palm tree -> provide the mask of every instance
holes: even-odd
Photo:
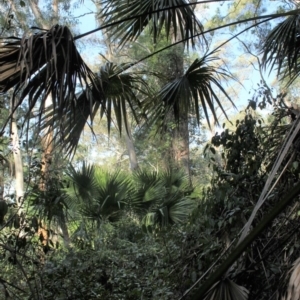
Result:
[[[71,182],[71,186],[67,189],[68,197],[71,199],[73,203],[77,203],[80,214],[82,216],[90,221],[95,222],[98,229],[105,221],[114,222],[118,221],[122,214],[130,193],[133,191],[129,180],[126,175],[117,170],[118,171],[109,172],[93,165],[89,165],[83,162],[82,167],[76,169],[70,165],[68,176]]]
[[[92,119],[100,106],[101,114],[106,113],[108,121],[108,131],[112,121],[110,109],[115,109],[117,123],[121,129],[122,124],[121,120],[126,118],[124,107],[125,102],[135,112],[134,102],[128,99],[129,87],[141,91],[140,87],[136,88],[137,76],[129,77],[125,71],[133,65],[116,67],[106,65],[100,70],[99,75],[93,73],[84,62],[76,48],[74,39],[68,27],[56,25],[48,30],[38,31],[30,36],[21,38],[10,38],[2,47],[0,58],[0,91],[5,92],[14,86],[15,94],[20,94],[20,99],[15,107],[17,107],[26,99],[28,103],[28,118],[33,108],[38,109],[40,122],[45,124],[54,126],[57,130],[54,139],[58,138],[64,145],[68,153],[76,148],[83,126],[88,118]],[[136,19],[130,16],[128,21],[122,22],[122,26],[110,26],[111,33],[119,37],[124,30],[121,44],[137,37],[143,30],[146,25],[151,27],[155,39],[159,36],[163,25],[168,37],[170,33],[170,25],[174,28],[174,36],[178,38],[179,30],[182,37],[194,45],[195,43],[194,35],[198,34],[202,29],[201,23],[196,18],[189,4],[184,1],[175,1],[171,5],[166,1],[157,1],[153,7],[153,1],[147,1],[141,8]],[[212,66],[209,73],[194,74],[193,83],[187,80],[187,76],[182,77],[185,82],[185,89],[194,83],[198,84],[197,90],[204,89],[206,93],[201,98],[201,104],[215,111],[212,102],[216,96],[208,86],[212,83],[220,87],[219,81],[216,77],[212,82],[212,75],[219,73]],[[104,20],[108,22],[120,23],[121,19],[129,13],[126,9],[127,2],[105,1]],[[176,82],[162,89],[162,101],[167,100],[168,107],[173,106],[178,116],[185,109],[183,104],[178,105],[178,98],[182,96],[178,91],[173,95],[172,90]],[[122,93],[117,96],[115,92],[113,96],[119,100],[119,106],[110,106],[111,100],[108,85],[111,85],[120,78],[118,91]],[[52,94],[52,109],[49,116],[43,109],[47,96]],[[126,76],[133,80],[125,86],[121,76]],[[193,93],[184,94],[188,97],[186,103],[191,99]],[[195,62],[191,67],[199,69],[199,63]],[[129,2],[136,6],[141,6],[136,2]],[[127,88],[128,94],[123,92],[123,87]],[[199,104],[199,98],[195,98],[195,103]],[[207,80],[203,81],[203,75],[207,76]],[[83,92],[77,92],[80,87]],[[109,27],[105,22],[104,27]],[[128,31],[125,28],[133,29]],[[141,83],[142,79],[137,79]],[[50,115],[54,117],[49,119]]]
[[[134,190],[129,200],[130,209],[142,217],[142,225],[144,230],[151,232],[158,229],[159,230],[170,225],[177,224],[184,224],[187,220],[195,206],[195,202],[190,197],[193,190],[189,184],[188,176],[181,171],[171,169],[161,172],[151,172],[144,170],[139,170],[133,173],[133,183]]]
[[[77,203],[79,214],[86,220],[95,223],[97,229],[106,222],[114,223],[120,220],[126,213],[133,214],[141,219],[141,223],[145,231],[151,231],[165,227],[174,224],[184,224],[195,206],[195,202],[190,197],[192,190],[188,184],[187,177],[181,172],[168,170],[164,172],[151,172],[143,170],[137,170],[130,175],[123,173],[118,170],[114,171],[106,171],[94,165],[89,165],[83,162],[82,166],[76,169],[71,166],[68,173],[71,184],[66,190],[68,197],[68,203]],[[83,226],[81,224],[77,229],[81,231]]]
[[[271,223],[300,193],[300,183],[298,183],[285,195],[276,204],[263,218],[249,234],[248,231],[257,212],[267,198],[268,194],[268,190],[275,188],[271,184],[282,162],[289,150],[294,140],[300,129],[299,115],[292,125],[291,129],[286,136],[279,154],[260,197],[256,205],[253,210],[252,214],[245,226],[239,242],[237,246],[217,269],[209,277],[195,293],[193,299],[202,299],[208,290],[217,289],[217,282],[222,282],[221,278],[228,269],[252,243]],[[286,20],[280,23],[271,31],[262,47],[263,51],[263,62],[265,67],[269,65],[271,69],[277,67],[278,76],[282,79],[287,77],[289,85],[298,77],[300,57],[299,56],[299,33],[300,35],[299,26],[300,15],[291,15],[286,18]],[[292,296],[298,298],[298,293]],[[234,296],[227,299],[235,299]]]
[[[105,79],[102,75],[98,76],[91,71],[81,58],[75,44],[75,40],[68,27],[56,25],[48,30],[40,30],[30,36],[22,38],[8,38],[6,43],[1,46],[0,61],[0,92],[5,92],[14,87],[14,93],[20,96],[16,108],[24,101],[28,101],[28,118],[32,109],[38,107],[41,124],[53,125],[56,129],[55,138],[59,138],[69,153],[76,149],[80,135],[84,125],[88,119],[93,117],[99,108],[108,115],[108,131],[112,123],[111,110],[116,108],[117,124],[121,127],[120,119],[125,118],[124,102],[130,105],[136,112],[134,104],[123,97],[123,83],[120,79],[122,95],[115,98],[113,106],[107,91],[112,81],[119,79],[132,64],[116,70]],[[121,45],[138,37],[143,31],[146,26],[150,26],[155,40],[164,28],[168,38],[172,32],[177,40],[180,36],[187,44],[189,40],[193,46],[196,41],[195,37],[204,34],[202,26],[191,9],[192,2],[182,0],[166,1],[162,0],[132,1],[106,0],[103,15],[106,22],[103,27],[108,28],[108,33],[120,40]],[[208,119],[208,109],[216,117],[213,101],[218,99],[212,85],[222,89],[219,80],[215,76],[229,76],[225,73],[205,63],[211,63],[211,57],[206,55],[193,63],[185,74],[165,86],[159,94],[160,106],[158,113],[154,114],[156,120],[164,120],[166,112],[173,111],[178,116],[186,113],[191,108],[196,108],[201,104]],[[265,62],[274,66],[278,64],[279,70],[287,70],[287,74],[292,74],[291,80],[298,75],[298,55],[299,51],[298,42],[299,36],[298,21],[299,9],[283,14],[276,14],[268,16],[251,18],[254,20],[264,19],[266,21],[286,15],[291,15],[272,32],[264,45],[265,56]],[[202,297],[223,274],[236,259],[267,225],[299,192],[298,186],[277,205],[267,218],[268,222],[262,223],[260,228],[255,230],[242,241],[226,262],[204,286],[197,296]],[[45,118],[44,111],[44,104],[47,96],[52,93],[52,109]],[[128,90],[136,84],[136,80],[128,85]],[[244,19],[233,23],[243,23]],[[139,85],[142,81],[138,79]],[[148,106],[147,111],[151,111]]]

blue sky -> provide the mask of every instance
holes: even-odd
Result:
[[[241,81],[242,85],[234,83],[235,94],[232,94],[236,105],[240,110],[245,108],[248,104],[248,100],[252,98],[253,94],[261,79],[259,72],[253,67],[252,63],[255,63],[255,58],[250,55],[246,55],[242,45],[238,40],[234,40],[222,48],[220,52],[222,60],[224,58],[224,66],[229,65],[228,68],[238,76]],[[78,27],[81,33],[83,33],[94,29],[98,27],[94,14],[90,14],[91,12],[95,12],[96,8],[93,2],[89,0],[85,0],[80,6],[80,8],[74,11],[74,16],[80,16],[80,24]],[[85,60],[90,64],[95,64],[99,57],[99,53],[105,54],[105,47],[100,44],[102,43],[95,43],[89,47],[87,40],[91,38],[101,38],[101,31],[88,36],[80,41],[82,47],[84,45],[82,54]],[[222,5],[215,3],[209,5],[209,9],[204,11],[206,12],[198,17],[203,20],[203,15],[205,16],[207,20],[214,15],[217,8],[221,8],[221,14],[226,16],[227,2]],[[221,30],[214,36],[212,48],[219,43],[231,37],[230,31]],[[264,72],[264,78],[270,87],[275,79],[275,75],[273,72],[269,77],[268,72]],[[272,1],[272,5],[268,7],[266,14],[274,11],[277,1]],[[231,109],[228,114],[236,114],[237,110]],[[249,39],[251,39],[251,35],[247,34]]]

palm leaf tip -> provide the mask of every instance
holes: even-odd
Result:
[[[283,76],[283,77],[290,76],[290,80],[289,84],[293,82],[299,73],[300,32],[299,20],[300,22],[300,15],[291,15],[284,21],[278,24],[270,33],[267,37],[262,47],[263,57],[262,61],[265,68],[269,65],[271,73],[275,66],[277,67],[277,74]]]

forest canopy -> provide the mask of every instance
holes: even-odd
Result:
[[[251,299],[296,300],[300,298],[300,244],[298,237],[300,211],[299,202],[300,186],[299,93],[300,7],[297,0],[260,1],[118,0],[75,1],[71,0],[28,0],[14,1],[6,0],[1,3],[0,82],[0,259],[0,299],[155,299],[244,300]]]

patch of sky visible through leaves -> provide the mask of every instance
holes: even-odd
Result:
[[[259,64],[261,60],[260,38],[284,19],[278,19],[261,26],[260,32],[256,29],[251,29],[221,46],[215,55],[220,59],[220,66],[232,71],[232,75],[236,77],[237,82],[230,82],[226,89],[229,93],[238,109],[238,110],[228,106],[227,114],[232,116],[236,115],[240,111],[245,109],[257,90],[263,82],[271,89],[274,97],[280,93],[280,88],[276,79],[276,70],[270,72],[268,69],[264,70],[260,69]],[[205,30],[230,23],[237,19],[243,20],[253,16],[256,12],[255,1],[248,1],[243,0],[239,1],[230,1],[219,3],[210,3],[198,8],[197,11],[198,16],[203,23]],[[250,22],[239,25],[225,28],[216,31],[212,31],[208,36],[210,47],[210,51],[221,45],[229,39],[233,38],[235,34],[250,25]],[[272,1],[266,0],[260,2],[259,15],[266,15],[275,13],[274,8],[281,4],[279,10],[292,9],[289,7],[285,7],[282,1]],[[224,130],[217,126],[213,132]],[[265,115],[266,110],[260,112]],[[221,120],[220,124],[224,123]]]
[[[84,2],[74,9],[74,14],[78,21],[78,29],[80,34],[88,32],[100,27],[100,24],[97,22],[96,17],[97,12],[96,7],[93,1],[89,0],[85,0]],[[99,53],[103,54],[105,52],[105,48],[102,41],[102,37],[101,30],[94,33],[88,35],[84,37],[79,41],[82,51],[82,55],[84,59],[90,66],[95,65],[95,61],[99,61]]]

